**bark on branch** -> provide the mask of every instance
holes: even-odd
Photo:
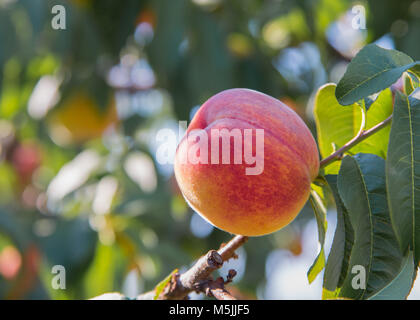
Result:
[[[213,281],[212,273],[223,266],[223,263],[232,258],[236,258],[235,251],[247,241],[249,237],[237,235],[227,243],[222,245],[218,251],[214,250],[210,250],[207,254],[203,256],[188,270],[182,274],[177,273],[173,275],[171,279],[164,289],[159,295],[158,299],[169,300],[179,300],[186,299],[191,292],[202,292],[217,299],[228,300],[236,299],[225,289],[225,284],[231,282],[236,273],[234,270],[230,270],[225,282],[222,277]],[[137,299],[142,300],[146,300],[153,299],[156,295],[155,289],[138,296]]]

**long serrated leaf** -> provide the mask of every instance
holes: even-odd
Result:
[[[354,239],[354,232],[350,223],[347,211],[339,195],[337,187],[337,175],[327,175],[325,177],[331,189],[336,204],[337,218],[337,224],[332,244],[325,269],[323,284],[323,299],[330,298],[336,295],[328,295],[329,292],[335,292],[337,288],[341,287],[347,274],[349,261]]]
[[[337,85],[336,96],[340,104],[345,105],[349,105],[370,95],[378,92],[388,87],[395,82],[396,82],[403,72],[416,65],[412,58],[401,52],[394,50],[389,50],[381,48],[374,44],[369,44],[362,49],[353,59],[350,63],[343,77]]]
[[[318,194],[313,190],[311,190],[310,203],[313,209],[316,218],[318,229],[318,239],[320,246],[320,251],[317,256],[315,260],[309,269],[307,275],[309,283],[312,283],[316,277],[323,269],[325,265],[325,257],[324,248],[325,238],[327,227],[326,213],[326,209],[322,202],[322,201]]]
[[[386,168],[387,189],[391,220],[399,243],[403,252],[409,247],[413,250],[416,263],[420,260],[420,89],[416,89],[410,97],[397,92],[395,98],[395,103],[393,115]]]
[[[338,188],[340,196],[347,210],[354,233],[354,240],[349,263],[349,270],[339,296],[354,299],[366,299],[385,287],[399,273],[402,259],[402,255],[399,249],[390,221],[386,197],[385,174],[385,161],[376,155],[360,153],[353,157],[348,156],[343,159],[338,178]],[[353,281],[355,276],[353,268],[364,269],[366,277],[362,286],[355,286]]]

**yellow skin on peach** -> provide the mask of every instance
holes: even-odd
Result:
[[[212,129],[232,129],[239,128],[243,134],[245,129],[253,129],[254,136],[253,145],[253,153],[255,157],[255,129],[264,129],[264,169],[260,175],[246,175],[245,169],[253,166],[249,164],[233,164],[233,138],[230,145],[231,151],[231,164],[215,164],[210,161],[211,153],[210,142],[208,148],[208,164],[199,163],[194,164],[187,160],[187,151],[194,143],[185,136],[178,146],[175,161],[175,175],[180,188],[187,201],[195,211],[215,226],[230,233],[251,236],[258,236],[275,232],[290,223],[298,214],[308,199],[310,191],[310,183],[318,176],[319,160],[317,145],[310,131],[302,120],[291,108],[274,98],[259,92],[247,89],[230,89],[217,94],[205,102],[197,112],[188,127],[187,134],[196,129],[204,129],[210,139]]]

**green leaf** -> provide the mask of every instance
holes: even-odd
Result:
[[[385,174],[385,161],[376,155],[360,153],[353,157],[348,156],[343,159],[337,182],[340,196],[347,210],[354,233],[354,242],[349,263],[349,272],[345,279],[339,296],[354,299],[367,299],[386,286],[399,273],[402,259],[402,255],[391,226],[386,197]],[[360,266],[364,268],[366,276],[365,286],[360,288],[354,286],[353,282],[355,275],[352,269]]]
[[[372,104],[373,104],[374,100],[369,97],[365,97],[363,100],[363,101],[365,105],[366,110],[367,112]]]
[[[127,258],[124,254],[119,246],[115,244],[113,245],[106,245],[99,242],[97,246],[94,259],[90,265],[88,270],[83,279],[83,286],[85,297],[95,297],[106,292],[113,292],[120,288],[120,286],[116,280],[115,276],[127,271]]]
[[[323,158],[327,157],[354,137],[360,130],[362,122],[362,110],[359,105],[353,104],[351,108],[343,108],[338,102],[335,96],[336,84],[326,84],[318,90],[315,100],[314,113],[317,131],[317,136],[320,152]],[[337,174],[339,169],[339,162],[336,161],[325,167],[325,174]]]
[[[397,92],[395,98],[395,102],[386,169],[387,187],[391,221],[396,233],[397,238],[403,251],[409,247],[413,250],[416,263],[420,260],[420,89],[416,89],[410,97]]]
[[[331,248],[325,268],[323,286],[323,299],[331,298],[336,296],[336,294],[332,295],[328,295],[329,292],[336,292],[336,289],[341,287],[348,271],[348,266],[352,247],[354,240],[354,233],[348,215],[348,213],[339,195],[337,187],[337,175],[327,175],[325,177],[331,189],[336,204],[337,212],[337,224]]]
[[[178,273],[178,269],[175,269],[163,280],[160,282],[158,284],[155,288],[155,293],[154,300],[157,300],[159,296],[163,291],[167,285],[171,280],[173,276],[177,273]]]
[[[18,215],[14,214],[11,212],[6,211],[2,208],[0,208],[0,234],[5,234],[10,237],[19,250],[23,252],[31,242],[32,240],[30,226],[20,219]]]
[[[420,64],[417,64],[415,65],[409,69],[409,72],[413,73],[417,78],[420,78]]]
[[[89,267],[94,258],[97,246],[97,233],[92,230],[87,219],[81,218],[70,219],[72,220],[62,219],[57,219],[49,221],[55,224],[54,232],[48,236],[39,238],[39,243],[46,258],[51,265],[62,265],[66,267],[66,278],[70,284],[77,282],[84,274]]]
[[[369,44],[362,49],[353,59],[350,63],[343,77],[337,85],[336,96],[340,104],[345,105],[349,105],[370,95],[378,92],[388,87],[398,80],[403,72],[416,65],[412,58],[401,52],[394,50],[389,50],[381,48],[374,44]]]
[[[380,93],[375,101],[370,106],[367,112],[365,130],[369,129],[388,118],[392,114],[393,108],[393,99],[391,89],[386,89]],[[390,131],[390,126],[388,125],[358,144],[350,150],[352,154],[359,153],[368,153],[375,154],[385,159],[386,157],[388,146]]]
[[[325,265],[325,257],[324,248],[325,238],[327,227],[326,213],[326,209],[319,195],[315,191],[311,190],[310,199],[310,203],[312,207],[316,218],[318,229],[318,238],[321,248],[314,262],[308,271],[307,276],[310,284],[312,283],[316,277],[323,269]]]
[[[415,275],[416,271],[414,267],[413,253],[410,250],[404,259],[401,270],[397,276],[386,286],[381,290],[369,298],[371,300],[402,300],[406,299],[412,288],[413,283],[415,279]]]
[[[336,89],[335,84],[327,84],[320,88],[315,99],[314,115],[316,124],[319,149],[323,158],[327,157],[355,137],[361,129],[364,106],[360,106],[355,102],[352,107],[343,108],[338,102],[334,93]],[[378,95],[375,101],[370,101],[368,109],[366,113],[366,120],[363,129],[366,130],[371,128],[383,121],[392,114],[393,105],[393,99],[391,89],[386,89]],[[386,159],[390,129],[390,125],[385,127],[347,151],[346,154],[367,153],[375,154]],[[337,174],[339,170],[340,162],[335,161],[325,167],[324,174]]]
[[[413,75],[413,77],[407,72],[405,72],[403,76],[403,79],[404,91],[406,95],[410,95],[418,86],[418,78],[416,83]]]

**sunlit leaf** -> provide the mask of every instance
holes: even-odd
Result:
[[[366,121],[365,130],[371,129],[371,128],[388,118],[392,114],[393,108],[393,99],[391,89],[386,89],[379,94],[375,101],[373,101],[368,110],[366,116]],[[387,125],[371,136],[361,142],[351,149],[351,153],[368,153],[375,154],[383,158],[386,158],[390,131],[390,125]]]
[[[362,110],[359,105],[355,104],[347,108],[342,107],[338,102],[335,96],[336,84],[327,84],[320,88],[317,93],[315,100],[314,115],[316,123],[318,143],[321,155],[324,159],[353,138],[359,132],[362,122]],[[334,162],[325,168],[325,173],[330,174],[337,174],[339,169],[339,162]]]
[[[320,246],[320,250],[314,262],[308,271],[307,275],[309,283],[313,282],[318,274],[322,271],[325,265],[325,257],[324,248],[325,238],[327,227],[326,213],[326,209],[320,197],[315,191],[311,191],[310,200],[311,205],[313,209],[316,218],[318,229],[318,239]]]
[[[406,95],[410,95],[418,86],[418,80],[415,76],[411,76],[410,73],[406,72],[405,72],[403,76],[403,83],[404,91]]]

